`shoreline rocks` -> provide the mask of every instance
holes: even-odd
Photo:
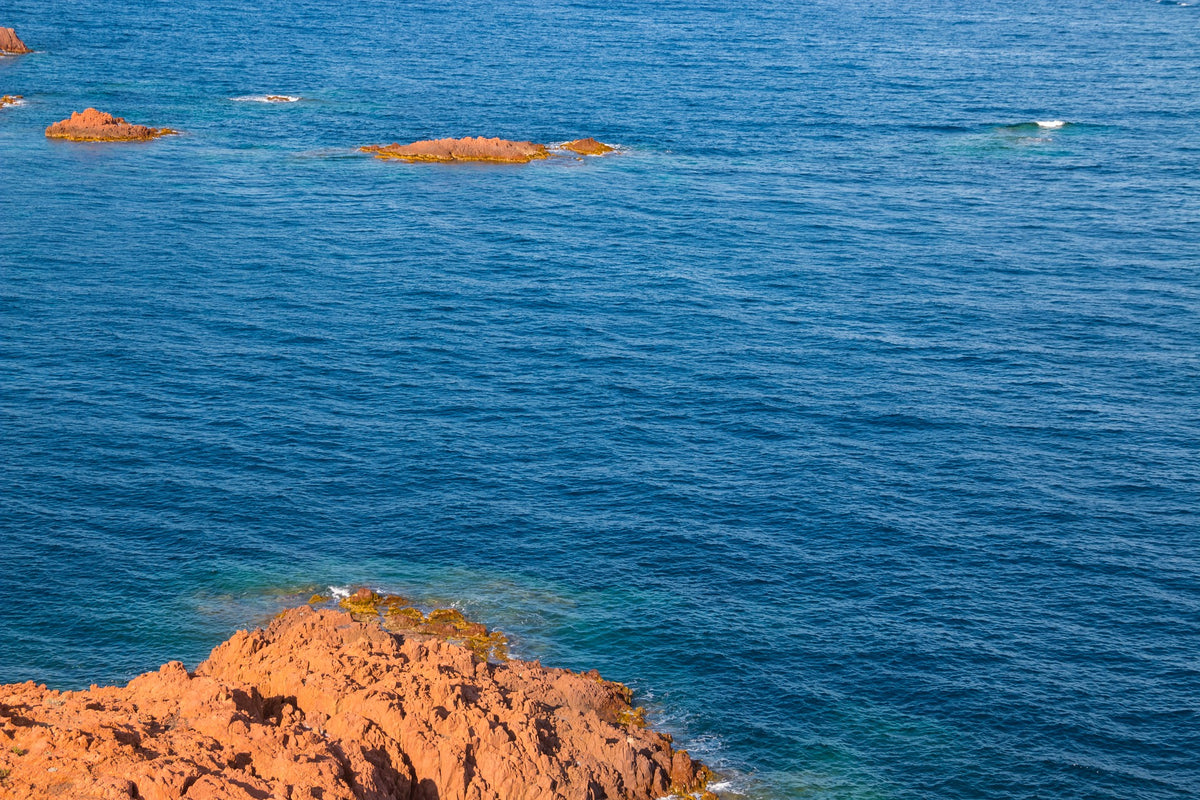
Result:
[[[450,138],[415,142],[405,145],[394,143],[390,145],[360,147],[360,152],[374,153],[376,158],[402,160],[411,162],[424,161],[440,162],[475,161],[506,163],[524,163],[547,158],[549,154],[545,146],[526,141],[514,141],[497,138],[466,137],[459,139]]]
[[[24,97],[20,95],[4,95],[0,97],[0,108],[10,105],[17,105]]]
[[[715,797],[704,790],[712,776],[707,768],[671,747],[671,738],[644,727],[643,711],[631,707],[631,690],[591,672],[583,674],[515,660],[495,663],[452,640],[467,633],[492,636],[454,613],[422,614],[419,625],[401,600],[360,592],[347,603],[354,613],[305,606],[282,613],[265,629],[237,632],[192,673],[174,661],[121,687],[93,687],[85,692],[57,692],[32,683],[0,686],[0,799],[57,796],[109,800],[199,797],[229,800],[268,797],[337,800],[591,800],[652,800],[670,795]],[[380,625],[389,617],[406,617],[396,627],[443,631],[392,633]]]
[[[13,28],[0,27],[0,53],[12,55],[18,55],[27,54],[33,52],[17,35]]]
[[[568,142],[562,145],[562,149],[568,150],[581,155],[602,155],[607,153],[614,152],[614,148],[593,138],[587,138]]]
[[[63,139],[82,142],[118,142],[147,141],[167,135],[174,135],[179,132],[166,128],[152,128],[147,126],[131,124],[124,119],[89,107],[84,112],[73,112],[70,118],[55,123],[46,128],[45,135],[49,138]]]

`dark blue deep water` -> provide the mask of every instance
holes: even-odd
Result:
[[[839,799],[1186,798],[1200,797],[1200,6],[1146,0],[693,2],[422,2],[5,0],[1,18],[39,52],[0,60],[0,92],[27,98],[0,115],[0,683],[32,678],[62,688],[121,681],[175,657],[194,665],[218,642],[316,588],[364,583],[459,607],[513,635],[518,654],[632,683],[655,722],[726,774],[726,797]],[[615,157],[498,167],[388,164],[355,153],[358,144],[478,134],[551,142],[590,135],[623,147]],[[88,105],[185,134],[150,144],[105,146],[47,141],[44,126]],[[304,97],[286,106],[252,101],[267,92]]]

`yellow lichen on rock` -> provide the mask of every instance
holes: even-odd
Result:
[[[339,601],[339,606],[353,614],[374,615],[378,613],[378,604],[382,598],[375,592],[368,588],[364,587]]]
[[[645,728],[647,724],[645,716],[646,712],[644,707],[638,706],[639,707],[625,709],[620,712],[618,716],[618,723],[626,727]]]

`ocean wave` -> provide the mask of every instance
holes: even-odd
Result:
[[[1035,120],[1000,126],[999,131],[1013,132],[1016,133],[1037,131],[1060,130],[1070,127],[1074,124],[1060,119],[1049,119],[1047,120]]]

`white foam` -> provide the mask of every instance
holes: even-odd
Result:
[[[300,101],[302,98],[298,96],[294,96],[275,94],[265,95],[249,95],[230,98],[232,100],[238,102],[284,103],[291,103]]]
[[[339,601],[350,596],[351,592],[348,588],[333,586],[329,587],[332,598]]]
[[[1061,120],[1050,120],[1048,121],[1035,121],[1038,127],[1046,129],[1056,129],[1064,127],[1068,122]]]

